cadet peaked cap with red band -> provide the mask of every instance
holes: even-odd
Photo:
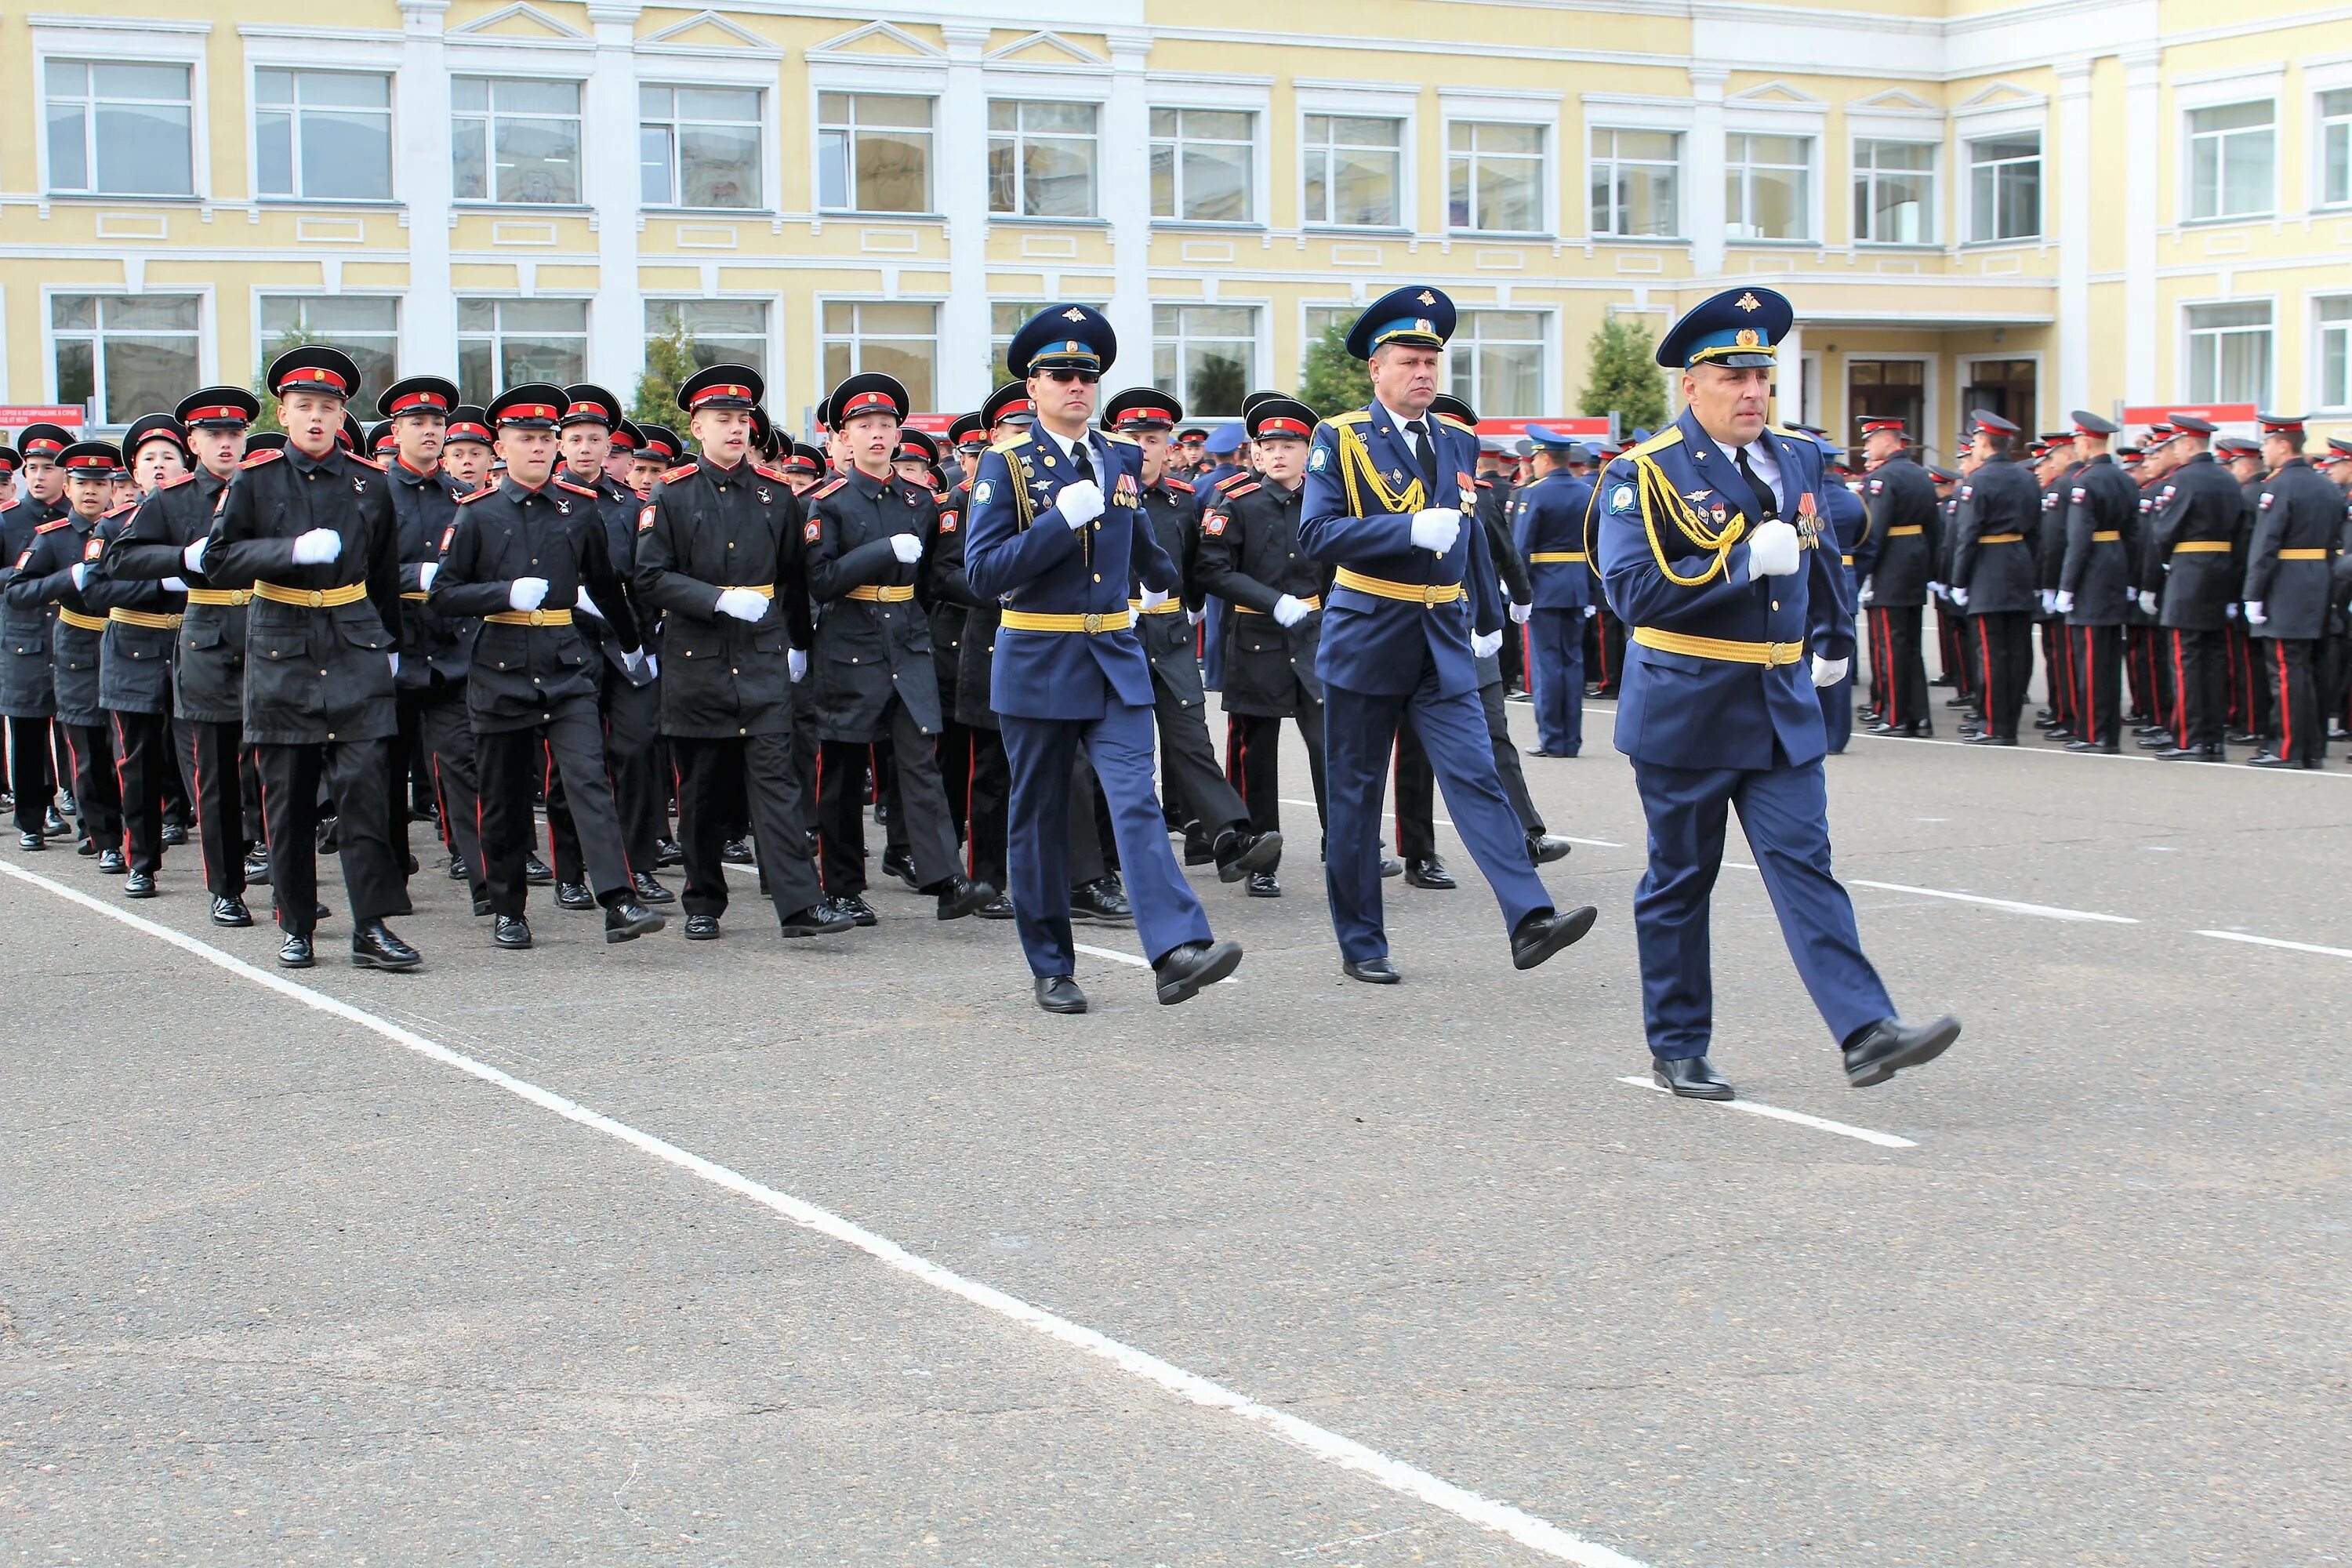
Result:
[[[840,428],[860,415],[887,414],[902,422],[909,411],[909,397],[904,384],[884,373],[871,372],[852,375],[837,384],[826,401],[825,409],[831,428]]]
[[[348,399],[360,386],[361,375],[353,359],[341,350],[323,344],[306,344],[286,352],[271,363],[265,376],[271,393],[282,397],[295,391],[316,390]]]
[[[404,379],[386,389],[377,399],[377,413],[387,419],[405,414],[437,413],[446,416],[459,404],[460,391],[453,382],[442,377],[425,375]]]
[[[54,459],[73,443],[73,437],[62,427],[53,424],[37,423],[26,426],[20,432],[17,444],[22,458],[27,460],[37,458]]]
[[[445,435],[445,446],[461,441],[470,441],[487,445],[493,444],[493,433],[488,426],[487,411],[478,405],[460,404],[450,411]]]
[[[503,392],[488,406],[488,423],[498,428],[554,429],[568,403],[563,389],[551,384],[523,384]]]
[[[1318,420],[1312,409],[1297,400],[1278,395],[1261,399],[1244,417],[1250,437],[1255,440],[1283,439],[1308,440]]]
[[[677,406],[689,413],[707,408],[750,410],[762,400],[765,380],[750,367],[738,364],[719,364],[705,368],[681,384],[677,395]]]
[[[1104,409],[1102,423],[1106,428],[1126,431],[1172,429],[1183,417],[1181,402],[1167,393],[1149,386],[1126,389],[1109,399]]]
[[[574,384],[564,388],[564,406],[558,422],[560,427],[580,423],[601,423],[609,430],[616,428],[621,422],[620,403],[612,391],[592,384]]]
[[[245,388],[230,386],[215,386],[202,389],[181,400],[173,412],[185,428],[241,428],[253,423],[260,414],[259,400]]]
[[[647,457],[657,458],[666,464],[673,463],[683,450],[683,444],[677,433],[666,426],[649,423],[640,427],[639,450]]]
[[[100,441],[82,441],[73,443],[64,447],[58,459],[69,477],[109,479],[124,467],[121,450],[112,444]]]

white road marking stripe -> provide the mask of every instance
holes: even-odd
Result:
[[[1570,842],[1594,847],[1623,847],[1622,843],[1602,839],[1559,835]],[[1283,797],[1280,804],[1315,809],[1317,804],[1311,800],[1297,800]],[[1447,818],[1433,816],[1432,821],[1435,825],[1452,828],[1455,826]],[[1383,812],[1383,819],[1393,820],[1394,811]]]
[[[2301,942],[2235,931],[2207,929],[2199,929],[2194,933],[2204,937],[2264,946],[2313,954],[2352,959],[2352,949]]]
[[[1722,1107],[1855,1139],[1882,1147],[1899,1149],[1918,1147],[1915,1141],[1742,1099],[1727,1101],[1697,1101],[1694,1103]],[[1671,1096],[1671,1091],[1644,1077],[1628,1076],[1618,1078],[1618,1082]]]
[[[1638,1561],[1254,1399],[1134,1347],[942,1267],[861,1226],[440,1044],[380,1016],[247,963],[185,934],[1,860],[0,870],[196,956],[277,994],[336,1017],[763,1206],[796,1225],[865,1253],[887,1267],[1117,1368],[1203,1408],[1224,1411],[1336,1467],[1561,1562],[1585,1568],[1644,1568]]]
[[[2032,903],[1929,888],[1855,879],[1851,880],[1851,886],[1960,901],[2004,910],[2008,911],[2067,921],[2130,924],[2141,923],[2136,918]]]
[[[2137,756],[2130,752],[2069,752],[2061,747],[2021,743],[2014,747],[1970,747],[1969,742],[1922,737],[1875,735],[1858,728],[1853,732],[1856,738],[1901,743],[1952,747],[1957,746],[2007,754],[2027,754],[2052,757],[2089,758],[2108,761],[2155,761],[2154,755]],[[2250,769],[2242,767],[2225,771],[2298,776],[2332,776],[2339,779],[2352,778],[2352,773],[2325,769]],[[2192,763],[2186,765],[2225,772],[2210,763]]]

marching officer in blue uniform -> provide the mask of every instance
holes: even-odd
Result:
[[[1498,898],[1517,967],[1532,968],[1585,934],[1598,913],[1589,906],[1559,910],[1529,860],[1525,833],[1501,787],[1478,699],[1477,658],[1498,649],[1506,616],[1485,529],[1475,526],[1476,437],[1430,415],[1445,344],[1456,321],[1452,300],[1433,289],[1410,285],[1387,293],[1362,312],[1346,340],[1349,353],[1368,363],[1374,396],[1370,405],[1318,424],[1310,447],[1299,528],[1300,550],[1334,568],[1316,667],[1326,686],[1327,882],[1345,974],[1372,984],[1399,981],[1381,922],[1380,816],[1385,778],[1400,724],[1409,714],[1435,771],[1454,824]]]
[[[1838,550],[1846,591],[1844,603],[1856,604],[1859,583],[1873,573],[1876,552],[1867,507],[1850,487],[1843,469],[1844,453],[1826,437],[1818,439],[1824,469],[1824,486],[1821,498],[1822,514],[1833,537],[1825,536],[1822,548]],[[1854,714],[1853,673],[1850,668],[1842,680],[1818,689],[1828,751],[1842,754],[1850,741]]]
[[[1850,899],[1831,872],[1819,689],[1846,676],[1853,649],[1853,607],[1816,500],[1823,489],[1818,446],[1765,426],[1776,344],[1793,322],[1790,302],[1769,289],[1725,290],[1676,321],[1657,349],[1658,363],[1680,373],[1684,413],[1604,470],[1595,528],[1602,579],[1612,609],[1632,627],[1615,742],[1632,760],[1649,828],[1649,865],[1634,896],[1646,1029],[1656,1082],[1680,1097],[1727,1100],[1734,1089],[1707,1062],[1713,1024],[1707,903],[1721,862],[1727,808],[1736,806],[1802,980],[1843,1050],[1850,1084],[1863,1088],[1938,1057],[1959,1033],[1955,1018],[1916,1028],[1902,1024],[1859,942]],[[1798,668],[1811,648],[1810,684]]]
[[[1008,371],[1024,381],[1037,417],[1028,432],[996,444],[983,456],[972,494],[964,568],[973,595],[1004,600],[992,676],[992,705],[998,713],[1012,777],[1008,839],[1010,893],[1039,1005],[1051,1012],[1083,1013],[1087,999],[1076,983],[1068,913],[1068,801],[1075,752],[1086,749],[1108,805],[1139,933],[1163,1005],[1181,1003],[1234,971],[1243,954],[1238,942],[1213,940],[1203,909],[1176,864],[1153,785],[1154,693],[1150,663],[1135,633],[1129,595],[1132,576],[1147,611],[1181,587],[1176,565],[1158,545],[1140,500],[1140,452],[1130,438],[1089,430],[1102,376],[1115,360],[1116,340],[1108,321],[1090,308],[1068,303],[1040,311],[1007,345]]]
[[[1577,448],[1570,436],[1549,426],[1531,423],[1527,428],[1534,482],[1516,492],[1512,540],[1528,567],[1534,596],[1528,623],[1529,678],[1539,742],[1529,755],[1570,759],[1580,753],[1582,741],[1584,622],[1592,616],[1597,586],[1587,549],[1585,528],[1593,492],[1591,481],[1570,471]]]

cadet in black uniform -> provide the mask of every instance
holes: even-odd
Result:
[[[0,717],[5,718],[8,742],[8,785],[21,850],[43,851],[52,818],[60,833],[66,829],[55,814],[50,730],[56,708],[50,658],[54,609],[47,604],[20,605],[0,599]],[[36,528],[46,519],[38,503],[16,500],[11,484],[0,479],[0,584],[28,563]],[[12,468],[18,454],[9,449]]]
[[[64,514],[37,525],[5,588],[7,603],[18,612],[56,606],[49,643],[57,727],[68,749],[68,766],[59,773],[71,780],[79,816],[81,854],[98,857],[101,872],[125,874],[119,785],[111,737],[100,701],[99,684],[101,638],[108,622],[84,597],[86,582],[102,546],[95,534],[100,519],[111,507],[114,476],[122,467],[120,450],[109,443],[85,441],[69,444],[58,454],[58,467],[65,473]]]
[[[887,740],[917,886],[936,897],[938,919],[961,919],[996,898],[997,889],[962,875],[935,749],[942,717],[926,611],[915,602],[919,588],[932,590],[925,564],[941,510],[930,487],[893,472],[908,400],[903,385],[886,374],[869,372],[845,380],[828,400],[833,425],[853,460],[848,469],[809,492],[804,533],[807,581],[818,614],[809,663],[816,698],[818,817],[825,891],[836,908],[865,924],[865,773],[871,749]]]
[[[2006,456],[2017,426],[1997,416],[1979,410],[1972,415],[1972,444],[1979,462],[1960,486],[1955,518],[1952,597],[1974,620],[1982,681],[1982,730],[1965,737],[1974,744],[2016,745],[2019,721],[2032,671],[2032,614],[2039,601],[2033,540],[2040,514],[2040,491],[2032,476]]]
[[[958,416],[949,427],[949,446],[959,460],[941,475],[946,483],[937,498],[938,521],[930,552],[929,589],[921,600],[931,637],[934,678],[941,710],[942,731],[936,752],[950,817],[969,863],[969,827],[975,764],[975,732],[956,712],[957,684],[963,630],[971,595],[961,580],[961,529],[968,511],[968,491],[978,460],[961,461],[963,443],[970,442],[976,452],[985,450],[986,437],[977,412]]]
[[[2225,724],[2228,699],[2226,648],[2227,607],[2236,602],[2243,579],[2233,563],[2244,501],[2237,483],[2214,459],[2207,446],[2215,426],[2196,416],[2173,415],[2174,445],[2189,455],[2166,476],[2154,501],[2149,554],[2156,570],[2141,579],[2141,606],[2157,616],[2175,684],[2177,728],[2173,735],[2141,742],[2164,760],[2226,761]]]
[[[1307,746],[1319,822],[1327,818],[1323,724],[1323,682],[1316,668],[1323,596],[1329,589],[1333,569],[1300,551],[1298,531],[1307,450],[1318,419],[1311,409],[1291,398],[1272,395],[1255,398],[1244,422],[1256,453],[1260,477],[1228,489],[1203,510],[1197,562],[1199,589],[1225,601],[1223,705],[1228,716],[1227,774],[1242,795],[1255,832],[1280,831],[1279,754],[1282,719],[1294,720]],[[1278,859],[1248,874],[1247,889],[1252,897],[1279,897]]]
[[[317,920],[315,837],[320,783],[328,781],[340,815],[340,857],[354,923],[351,954],[354,966],[402,970],[416,967],[421,957],[383,922],[404,895],[389,837],[387,744],[394,735],[400,578],[396,521],[383,473],[337,446],[336,435],[360,374],[348,354],[316,344],[280,354],[266,374],[288,441],[283,448],[249,455],[225,492],[205,546],[191,563],[219,587],[252,589],[247,622],[245,738],[256,752],[285,966],[310,967],[315,961],[311,934]]]
[[[2061,510],[2066,537],[2054,608],[2065,618],[2076,691],[2074,708],[2077,735],[2067,743],[2070,751],[2114,753],[2119,750],[2122,647],[2139,523],[2138,489],[2106,448],[2117,426],[2088,411],[2073,412],[2077,466],[2067,484]]]
[[[126,897],[153,898],[166,843],[167,782],[176,770],[170,724],[173,651],[184,612],[184,596],[175,584],[114,576],[109,568],[113,545],[127,531],[140,507],[136,503],[110,511],[95,530],[100,554],[85,582],[84,597],[92,612],[104,612],[107,622],[100,647],[100,701],[111,721],[130,871],[123,889]],[[160,413],[141,416],[126,431],[124,446],[135,467],[157,478],[149,493],[187,476],[185,436],[175,418]]]
[[[499,485],[467,496],[445,534],[429,602],[449,617],[474,621],[467,690],[481,784],[481,847],[494,919],[493,940],[502,949],[528,949],[526,855],[533,834],[532,798],[543,754],[564,781],[594,898],[605,908],[605,942],[628,942],[666,923],[635,900],[605,767],[599,706],[601,661],[578,626],[574,612],[593,602],[635,669],[646,656],[595,507],[599,492],[556,477],[556,425],[567,404],[562,388],[530,383],[503,393],[488,408],[508,470]]]
[[[1933,480],[1911,456],[1904,420],[1874,417],[1863,423],[1864,459],[1872,465],[1863,489],[1879,552],[1859,597],[1868,613],[1879,721],[1872,732],[1917,737],[1933,734],[1922,639],[1922,615],[1941,552],[1942,510]]]
[[[824,906],[812,858],[799,780],[793,763],[793,684],[806,672],[804,650],[812,637],[803,552],[803,512],[782,471],[749,461],[753,409],[764,387],[761,376],[747,367],[724,363],[699,372],[678,389],[702,457],[665,471],[639,514],[635,577],[639,604],[665,616],[661,721],[677,773],[678,825],[687,879],[682,900],[688,940],[716,940],[730,896],[721,852],[730,801],[748,797],[761,871],[787,937],[849,931],[855,923]]]
[[[2319,768],[2325,764],[2326,730],[2315,676],[2315,649],[2326,628],[2336,555],[2347,527],[2344,494],[2312,468],[2303,454],[2304,418],[2262,414],[2263,458],[2271,471],[2258,488],[2242,595],[2249,637],[2269,689],[2268,711],[2273,728],[2250,761],[2254,766]]]

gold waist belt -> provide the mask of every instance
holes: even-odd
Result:
[[[1337,570],[1335,585],[1391,600],[1419,604],[1426,607],[1459,600],[1464,595],[1463,584],[1403,584],[1369,576],[1341,566]]]
[[[1631,635],[1636,643],[1660,650],[1719,661],[1780,667],[1798,663],[1805,654],[1803,642],[1752,642],[1693,636],[1646,626],[1636,626]]]
[[[861,585],[849,589],[844,596],[848,599],[865,602],[898,603],[912,600],[916,590],[910,585]]]
[[[1057,614],[1020,611],[1008,608],[1002,613],[1001,624],[1003,629],[1041,632],[1096,634],[1129,628],[1133,623],[1133,613],[1128,609],[1107,612],[1081,614]]]
[[[325,590],[309,590],[290,588],[266,582],[257,582],[251,592],[270,602],[308,608],[338,607],[356,603],[367,595],[364,583],[351,584]]]
[[[102,616],[92,616],[60,606],[58,613],[60,623],[86,631],[102,632],[107,625],[107,619]]]
[[[1532,552],[1529,557],[1531,563],[1580,563],[1589,562],[1589,552],[1579,551],[1548,551]]]
[[[509,611],[488,614],[482,617],[485,621],[503,625],[532,626],[572,625],[574,612],[568,608],[543,608],[528,611]]]
[[[176,629],[183,624],[184,616],[179,614],[153,613],[119,607],[110,610],[108,619],[113,622],[148,629],[167,630]]]
[[[191,587],[186,592],[186,601],[192,605],[199,605],[229,607],[241,607],[248,605],[253,595],[251,591],[244,589],[228,590],[197,587]]]
[[[2227,541],[2187,541],[2176,544],[2173,548],[2174,553],[2226,553],[2232,549],[2231,542]]]

